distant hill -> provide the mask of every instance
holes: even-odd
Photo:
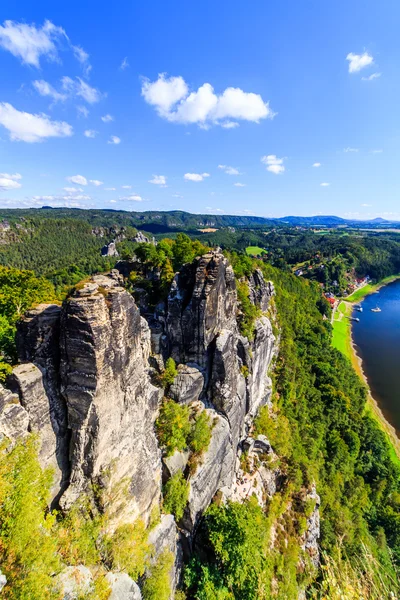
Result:
[[[290,216],[278,218],[269,218],[254,216],[226,215],[195,214],[182,211],[156,211],[132,212],[102,209],[94,209],[90,210],[65,208],[52,208],[47,206],[39,209],[0,209],[0,221],[7,220],[11,222],[18,222],[21,218],[25,219],[36,218],[52,219],[69,218],[82,220],[93,226],[111,227],[116,226],[132,226],[153,233],[166,233],[170,231],[183,231],[214,227],[219,228],[227,227],[242,228],[260,228],[285,226],[306,227],[325,227],[329,228],[342,227],[370,228],[377,227],[400,227],[400,222],[389,221],[382,218],[377,218],[369,221],[347,220],[340,217],[319,215],[307,217],[299,216]]]

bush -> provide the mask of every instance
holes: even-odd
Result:
[[[53,534],[55,523],[55,517],[46,511],[52,479],[51,471],[42,471],[37,460],[37,443],[34,437],[30,437],[26,441],[17,443],[9,453],[3,443],[0,448],[0,562],[2,571],[12,585],[7,585],[3,593],[6,600],[47,600],[55,597],[53,573],[60,569],[60,562],[57,552],[57,538]]]
[[[58,523],[59,552],[66,563],[71,565],[86,564],[96,564],[101,561],[101,557],[97,545],[103,524],[100,516],[93,516],[90,512],[89,502],[77,502]]]
[[[150,546],[148,542],[148,534],[143,521],[140,519],[133,524],[128,524],[122,525],[116,530],[114,534],[105,540],[105,546],[112,568],[118,571],[126,571],[135,581],[143,574],[148,564],[148,558],[150,554]]]
[[[143,600],[169,600],[171,592],[171,579],[170,575],[172,567],[174,563],[174,557],[171,551],[165,550],[159,557],[155,565],[149,568],[149,574],[144,583],[142,592],[143,592]]]
[[[160,378],[163,386],[165,388],[171,385],[178,373],[174,359],[170,356],[166,361],[164,370]]]
[[[183,516],[184,510],[188,500],[190,485],[185,479],[181,471],[180,471],[168,480],[164,488],[164,497],[163,508],[165,513],[169,513],[174,515],[177,522],[179,522]]]
[[[187,440],[191,430],[189,418],[189,408],[186,406],[182,406],[171,400],[165,400],[160,409],[160,414],[156,424],[157,432],[160,443],[165,449],[167,456],[171,456],[176,450],[181,451],[187,447]]]
[[[290,456],[292,448],[292,435],[289,421],[283,414],[278,413],[272,417],[267,406],[261,407],[261,409],[255,421],[255,435],[262,434],[266,436],[270,442],[274,451],[282,457],[286,457]]]
[[[252,340],[254,336],[254,324],[256,319],[261,315],[261,311],[251,301],[249,295],[249,288],[247,282],[237,282],[237,295],[241,311],[241,315],[239,315],[239,327],[242,335],[246,337],[250,340]]]
[[[209,416],[205,410],[196,417],[189,435],[189,445],[192,451],[197,454],[200,454],[207,451],[211,440],[212,431],[212,427],[211,420]]]

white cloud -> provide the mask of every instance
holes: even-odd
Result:
[[[172,197],[177,198],[183,199],[183,196],[179,194],[172,194]]]
[[[224,171],[226,174],[231,175],[240,175],[240,174],[239,170],[233,167],[225,165],[218,165],[218,168]]]
[[[0,28],[0,46],[18,58],[25,64],[40,68],[40,60],[43,57],[52,62],[60,62],[58,51],[66,48],[72,50],[75,57],[82,66],[85,74],[87,77],[92,67],[89,63],[89,55],[85,52],[81,46],[72,44],[63,28],[55,25],[47,19],[41,27],[34,24],[18,23],[7,19]]]
[[[235,185],[233,186],[240,187],[244,187],[247,185],[239,182],[237,182],[233,184]]]
[[[97,180],[90,180],[90,184],[91,182],[94,186],[98,187],[102,185],[103,185],[104,182]]]
[[[103,188],[107,191],[116,191],[116,188],[112,187],[107,187],[109,188]]]
[[[196,182],[200,182],[204,180],[204,178],[206,178],[210,176],[208,173],[199,174],[193,173],[187,173],[184,175],[184,179],[190,181]]]
[[[372,207],[372,205],[367,203],[364,203],[360,205],[363,207]]]
[[[22,184],[18,182],[22,179],[22,175],[18,173],[12,174],[4,173],[0,173],[0,191],[6,191],[18,189],[22,187]]]
[[[98,132],[94,130],[85,130],[84,132],[84,136],[88,138],[95,138]]]
[[[40,58],[43,56],[52,61],[58,60],[58,53],[56,44],[63,38],[67,38],[65,31],[60,27],[55,26],[52,22],[46,20],[41,28],[23,23],[17,23],[7,19],[0,28],[0,46],[18,58],[24,63],[39,68],[40,66]]]
[[[0,177],[3,177],[9,179],[16,180],[20,180],[22,179],[22,175],[19,173],[10,174],[8,173],[0,173]]]
[[[285,171],[285,167],[283,164],[284,158],[279,158],[275,155],[266,155],[261,158],[261,162],[266,165],[267,170],[272,173],[277,174],[281,174]]]
[[[330,183],[326,182],[324,182],[319,185],[322,187],[329,187],[330,185]]]
[[[316,168],[321,167],[321,163],[317,162],[315,162],[312,166]]]
[[[89,114],[89,110],[84,106],[77,106],[78,117],[83,116],[81,117],[87,118]]]
[[[143,80],[142,94],[148,104],[153,105],[159,115],[171,122],[182,123],[195,123],[204,128],[208,128],[213,124],[221,125],[227,128],[233,128],[239,124],[231,119],[238,119],[257,122],[265,118],[271,118],[275,115],[271,110],[268,103],[265,103],[260,95],[252,93],[247,93],[239,88],[228,87],[222,94],[215,94],[214,89],[209,83],[205,83],[196,90],[189,93],[188,86],[182,77],[174,77],[166,78],[165,74],[160,74],[156,82],[151,82],[147,79]]]
[[[69,98],[77,97],[81,98],[90,104],[96,103],[100,101],[102,94],[95,88],[91,86],[78,77],[74,80],[68,76],[64,76],[61,80],[61,86],[62,92],[58,91],[50,84],[43,80],[37,80],[33,82],[33,85],[38,92],[43,96],[49,96],[55,101],[65,101]],[[80,114],[86,117],[88,116],[88,110],[84,107],[79,106],[77,109]]]
[[[51,137],[70,137],[73,133],[73,128],[68,123],[60,121],[51,121],[47,115],[43,114],[35,114],[19,111],[11,105],[7,103],[0,103],[0,125],[3,125],[9,132],[10,139],[13,141],[24,141],[29,143],[40,142]]]
[[[55,102],[60,101],[64,101],[67,99],[67,95],[59,92],[50,84],[43,80],[35,80],[32,84],[38,93],[43,96],[47,96],[52,98]]]
[[[224,212],[223,210],[219,208],[214,208],[209,206],[205,206],[206,210],[209,210],[215,212],[222,212],[220,213]]]
[[[370,151],[374,154],[378,154],[383,153],[383,149],[377,149]]]
[[[121,140],[119,137],[115,136],[111,136],[110,141],[109,139],[108,144],[112,144],[115,145],[120,144]]]
[[[83,190],[82,188],[70,187],[64,187],[63,190],[69,194],[73,194],[79,192],[83,192]]]
[[[64,76],[61,80],[62,88],[69,96],[73,96],[80,97],[88,103],[93,104],[99,102],[102,96],[101,92],[83,81],[80,77],[76,77],[76,81],[67,76]]]
[[[144,200],[142,197],[136,194],[133,195],[125,197],[120,197],[119,200],[126,201],[143,202]]]
[[[351,147],[347,147],[343,149],[343,152],[346,153],[356,153],[360,151],[358,150],[360,149]]]
[[[118,201],[114,200],[109,200],[110,203],[115,203]]]
[[[127,57],[124,57],[124,58],[120,66],[120,70],[124,70],[130,66]]]
[[[102,115],[101,120],[105,123],[106,123],[114,121],[114,117],[112,115],[108,114],[107,114],[103,116]]]
[[[166,187],[166,177],[162,175],[153,175],[153,179],[149,180],[149,183],[162,186],[162,187]]]
[[[225,121],[221,123],[221,126],[226,129],[233,129],[239,127],[239,123],[232,121]]]
[[[133,187],[130,185],[124,185],[120,187],[123,189],[130,189]]]
[[[349,61],[348,69],[349,73],[355,73],[373,64],[373,58],[368,52],[364,52],[364,53],[360,55],[358,54],[350,53],[346,56],[346,60]]]
[[[79,46],[73,46],[72,44],[72,49],[75,57],[80,63],[86,76],[88,77],[92,68],[92,67],[89,62],[89,54],[83,50],[83,48]]]
[[[188,88],[186,83],[182,77],[171,77],[167,79],[165,78],[165,74],[160,74],[158,80],[152,83],[146,78],[143,82],[141,92],[147,103],[155,106],[158,113],[162,116],[167,117],[171,109],[176,103],[184,98],[188,93]]]
[[[91,200],[91,196],[83,194],[76,194],[78,195],[58,196],[45,195],[43,196],[33,196],[32,199],[36,202],[55,202],[59,203],[60,202],[66,201],[68,202],[72,200],[74,201]]]
[[[381,77],[381,73],[377,72],[374,73],[366,77],[362,77],[362,81],[372,81],[380,77]]]
[[[80,185],[86,186],[88,183],[87,179],[84,176],[80,175],[74,175],[76,176],[71,176],[66,178],[67,180],[68,181],[75,184]]]

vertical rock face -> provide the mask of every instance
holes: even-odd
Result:
[[[66,509],[84,492],[99,491],[104,509],[112,503],[112,510],[121,520],[130,521],[139,516],[147,521],[154,505],[159,503],[161,488],[161,456],[154,430],[161,391],[150,383],[148,366],[151,344],[149,327],[140,314],[131,295],[122,288],[117,274],[113,273],[109,276],[95,276],[61,306],[41,305],[29,312],[18,328],[17,343],[21,364],[13,370],[10,382],[14,395],[5,391],[0,396],[0,432],[12,439],[19,437],[28,430],[40,433],[39,457],[43,467],[53,466],[55,474],[53,494]]]
[[[199,399],[215,410],[210,410],[215,422],[210,445],[202,463],[190,478],[191,487],[188,505],[183,524],[188,531],[192,531],[198,518],[219,489],[229,490],[233,486],[237,452],[238,447],[259,407],[269,399],[271,389],[268,369],[275,351],[275,342],[270,321],[264,315],[255,322],[254,339],[250,342],[239,334],[237,323],[238,304],[235,278],[232,268],[221,252],[215,251],[206,254],[192,263],[184,266],[174,279],[169,296],[166,322],[171,354],[177,362],[184,363],[178,367],[178,375],[171,389],[172,395],[176,400],[184,403]],[[249,281],[250,300],[263,312],[268,309],[273,292],[272,284],[265,282],[261,271],[256,271]],[[204,383],[201,393],[194,383],[194,366],[203,373]],[[200,384],[202,379],[196,378],[196,383]]]
[[[43,467],[50,467],[54,470],[53,492],[54,496],[67,485],[69,477],[69,466],[68,453],[69,435],[67,423],[67,409],[65,401],[59,391],[60,383],[59,369],[60,357],[59,340],[61,307],[53,304],[41,304],[29,312],[18,325],[16,340],[19,359],[23,363],[14,369],[10,383],[19,395],[21,403],[28,412],[30,423],[30,430],[40,434],[40,442],[39,457]]]
[[[209,365],[209,359],[210,345],[220,330],[224,328],[237,331],[236,321],[237,299],[234,273],[226,258],[220,252],[211,252],[197,259],[192,263],[184,266],[176,276],[172,284],[168,300],[167,330],[170,342],[171,354],[178,363],[194,362],[204,369]]]
[[[29,416],[26,410],[21,406],[18,395],[5,388],[0,383],[0,442],[5,437],[9,439],[12,442],[24,437],[28,434],[29,420]]]
[[[246,384],[245,379],[240,370],[240,363],[237,351],[238,336],[236,332],[223,329],[217,336],[215,341],[209,389],[209,397],[216,409],[227,417],[229,423],[233,446],[236,449],[243,432],[246,410]]]
[[[151,563],[156,564],[160,556],[165,552],[171,552],[175,559],[170,574],[171,599],[174,599],[174,593],[180,578],[183,564],[182,551],[177,528],[173,515],[162,515],[159,524],[150,532],[148,541],[153,547]]]
[[[207,451],[202,458],[201,464],[197,468],[195,473],[189,478],[190,488],[188,505],[182,523],[186,530],[191,531],[195,528],[198,519],[207,507],[218,490],[232,485],[236,453],[234,452],[229,424],[226,418],[220,415],[210,408],[206,410],[213,423],[213,428],[211,441]]]
[[[160,390],[151,385],[147,373],[147,361],[150,350],[150,332],[146,322],[142,319],[131,295],[118,285],[112,278],[97,276],[66,303],[61,320],[61,368],[62,392],[68,406],[68,418],[71,435],[70,451],[71,471],[70,485],[62,500],[64,507],[68,505],[93,484],[99,484],[106,494],[113,495],[113,511],[119,511],[119,518],[134,519],[140,515],[147,522],[153,506],[159,502],[161,481],[161,464],[160,453],[154,431],[154,423],[158,408]],[[125,484],[122,491],[121,482]]]

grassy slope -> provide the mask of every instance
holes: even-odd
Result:
[[[256,246],[250,246],[246,248],[246,253],[251,256],[255,256],[263,254],[267,253],[266,252],[263,248]]]
[[[333,325],[332,345],[346,356],[350,360],[352,360],[351,331],[351,326],[349,318],[351,316],[352,308],[350,304],[346,302],[340,302],[335,314]]]
[[[399,278],[398,275],[385,278],[376,284],[369,284],[358,290],[351,295],[347,297],[345,302],[341,301],[334,315],[333,328],[332,345],[349,359],[360,378],[368,385],[365,375],[362,370],[361,363],[355,352],[352,342],[350,317],[352,312],[352,304],[358,302],[367,295],[374,292],[382,286],[387,284]],[[391,456],[393,461],[400,465],[400,442],[392,426],[387,422],[377,404],[369,392],[366,410],[378,423],[380,427],[386,434],[391,447]]]

